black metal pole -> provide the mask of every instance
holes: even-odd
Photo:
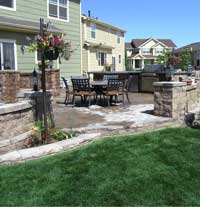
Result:
[[[41,51],[41,55],[42,67],[42,84],[41,82],[43,93],[43,107],[44,123],[44,139],[46,142],[47,138],[48,131],[47,114],[46,97],[46,83],[45,66],[45,55],[44,51]],[[44,19],[40,18],[40,34],[43,35],[44,35]]]

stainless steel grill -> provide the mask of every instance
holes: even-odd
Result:
[[[162,81],[166,80],[165,75],[165,71],[164,66],[159,64],[154,64],[156,65],[145,65],[145,67],[142,73],[141,74],[141,91],[144,92],[152,92],[154,91],[153,84],[155,82]]]

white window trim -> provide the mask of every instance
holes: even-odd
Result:
[[[107,53],[104,51],[98,51],[97,54],[98,52],[97,62],[99,67],[104,67],[107,63],[108,53]],[[99,55],[100,53],[104,53],[105,57],[104,55],[105,61],[104,65],[101,65],[101,57]],[[100,60],[100,64],[99,66],[99,62]]]
[[[13,0],[13,8],[6,7],[4,6],[0,6],[0,9],[3,9],[12,11],[16,11],[16,0]]]
[[[119,32],[117,32],[117,44],[121,44],[121,33]]]
[[[0,43],[13,43],[14,45],[14,53],[15,61],[14,59],[15,63],[15,69],[13,70],[17,71],[18,70],[17,55],[17,51],[16,40],[10,39],[0,39]],[[1,50],[1,54],[3,57],[3,53]],[[3,68],[2,70],[4,70]]]
[[[90,23],[90,39],[94,39],[92,40],[97,39],[97,31],[96,24],[94,23]],[[93,38],[91,34],[93,33],[91,32],[95,32],[95,38]],[[95,25],[95,31],[92,30],[92,25]]]
[[[67,8],[66,6],[67,10],[67,20],[63,19],[61,19],[58,17],[59,18],[49,16],[49,0],[47,0],[47,15],[48,19],[50,19],[64,22],[69,22],[69,10],[70,12],[69,7],[69,0],[67,0]],[[59,7],[58,5],[58,9],[59,11]],[[59,12],[58,13],[59,15]]]

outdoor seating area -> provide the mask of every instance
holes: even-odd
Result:
[[[89,78],[82,76],[75,77],[71,77],[72,89],[71,91],[68,82],[66,78],[62,77],[64,84],[66,92],[66,95],[64,103],[67,105],[71,103],[71,104],[76,105],[77,97],[79,97],[79,101],[81,98],[81,103],[82,105],[87,104],[89,108],[91,104],[101,105],[110,107],[112,104],[116,104],[121,103],[125,104],[125,96],[129,105],[130,104],[129,93],[129,89],[132,78],[132,76],[129,76],[128,79],[122,79],[120,78],[116,75],[104,75],[102,80],[90,80]],[[70,99],[71,97],[71,101],[70,103]]]
[[[32,0],[0,0],[0,196],[0,206],[132,206],[200,206],[200,96],[200,47],[198,25],[197,15],[200,1],[183,1],[181,7],[178,1],[165,1],[161,3],[149,1],[129,1],[118,4],[113,0],[108,1],[86,0],[44,0],[36,2]],[[195,32],[190,32],[186,24],[195,27]],[[170,12],[178,13],[174,22],[174,15],[165,15]]]

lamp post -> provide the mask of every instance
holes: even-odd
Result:
[[[35,68],[34,69],[34,70],[32,74],[33,80],[33,91],[38,91],[38,75]]]
[[[42,79],[41,77],[42,82],[41,84],[43,92],[43,108],[44,124],[44,137],[43,137],[45,141],[47,139],[48,127],[47,118],[47,114],[46,97],[46,82],[45,65],[45,53],[43,49],[41,52],[41,59],[42,75]],[[44,31],[46,30],[48,25],[44,24],[44,19],[40,18],[40,35],[44,35]]]

